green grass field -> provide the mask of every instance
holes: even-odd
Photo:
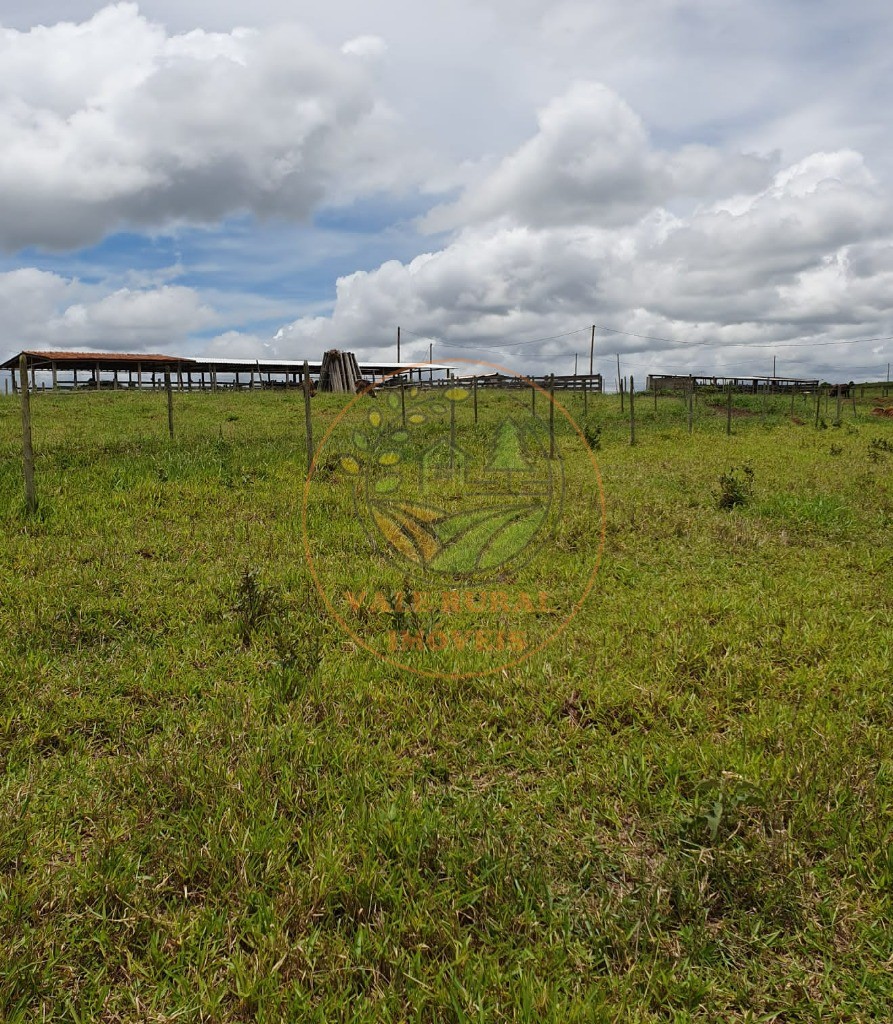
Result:
[[[873,398],[831,407],[815,430],[812,399],[775,399],[738,398],[730,438],[724,411],[699,400],[690,436],[681,399],[639,396],[636,446],[614,395],[568,405],[598,449],[606,505],[605,552],[593,593],[558,642],[513,669],[477,678],[419,678],[362,650],[323,611],[306,566],[301,528],[305,449],[301,395],[271,392],[176,395],[177,438],[169,442],[163,393],[36,394],[32,401],[40,510],[24,514],[19,402],[0,397],[0,1020],[11,1022],[547,1021],[889,1021],[893,1013],[891,677],[893,650],[893,419],[871,416]],[[350,511],[327,497],[323,480],[310,510],[333,559],[362,583],[378,556],[337,549]],[[573,540],[552,551],[556,586],[598,549],[599,522],[569,504]],[[508,396],[481,391],[479,432],[495,421]],[[337,395],[312,400],[319,435],[342,407]],[[568,495],[582,493],[579,462],[567,460]],[[456,429],[465,444],[476,443],[466,405]]]

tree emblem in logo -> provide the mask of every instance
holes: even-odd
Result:
[[[548,433],[542,421],[504,417],[491,432],[461,446],[456,442],[456,410],[470,398],[467,388],[450,387],[442,393],[411,388],[401,394],[391,389],[384,411],[372,410],[365,419],[364,427],[353,431],[351,452],[341,456],[341,467],[355,478],[356,510],[373,536],[383,542],[390,556],[417,572],[485,577],[520,557],[536,538],[545,537],[562,497],[563,481],[561,461],[548,458]]]

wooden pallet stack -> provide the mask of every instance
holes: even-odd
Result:
[[[354,392],[356,388],[356,383],[362,376],[356,359],[353,353],[333,349],[324,353],[321,367],[319,387],[321,391],[330,392]]]

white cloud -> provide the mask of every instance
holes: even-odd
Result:
[[[788,353],[798,372],[834,357],[852,363],[853,350],[824,343],[893,334],[891,203],[857,152],[817,153],[776,173],[758,191],[740,192],[674,214],[655,200],[674,193],[666,184],[686,164],[715,169],[718,181],[738,187],[753,171],[724,173],[728,157],[718,151],[684,148],[655,156],[635,115],[612,95],[588,89],[581,95],[607,107],[621,146],[602,163],[580,134],[582,180],[588,176],[591,208],[587,208],[585,189],[564,188],[569,162],[556,169],[551,157],[565,144],[564,106],[553,104],[535,139],[525,143],[480,185],[472,185],[452,209],[478,213],[478,223],[460,230],[444,248],[403,264],[395,261],[339,279],[332,317],[296,321],[278,333],[273,346],[282,354],[298,354],[333,343],[377,356],[393,352],[390,326],[400,323],[424,338],[410,337],[403,350],[412,358],[426,358],[429,337],[442,340],[437,357],[464,356],[521,360],[524,367],[571,368],[573,351],[587,350],[586,337],[559,338],[519,349],[514,342],[561,334],[592,322],[665,342],[599,332],[599,351],[628,353],[637,372],[676,366],[756,372],[763,345],[804,339],[822,344]],[[610,212],[615,189],[621,214]],[[576,108],[582,92],[576,89],[569,108]]]
[[[134,3],[107,7],[83,24],[62,23],[24,33],[0,28],[0,242],[11,249],[36,244],[61,248],[83,245],[122,225],[157,226],[179,221],[213,222],[237,210],[302,219],[327,197],[351,195],[392,183],[400,176],[386,143],[394,117],[377,98],[363,64],[324,47],[296,26],[262,31],[239,29],[224,34],[198,30],[174,36],[140,15]]]
[[[387,50],[387,43],[378,35],[362,35],[349,40],[342,45],[341,52],[346,55],[369,59],[375,59],[384,55]]]
[[[123,288],[109,292],[99,285],[91,285],[53,273],[28,268],[0,274],[0,336],[13,340],[21,348],[149,351],[182,350],[191,334],[214,324],[218,317],[193,289],[170,285],[146,289]]]
[[[515,222],[539,227],[552,224],[590,223],[610,226],[633,222],[654,205],[674,197],[723,194],[732,189],[763,184],[772,170],[768,160],[742,154],[726,154],[704,145],[684,147],[671,154],[653,150],[641,118],[613,91],[596,82],[579,82],[543,107],[538,116],[538,131],[452,206],[435,208],[423,223],[433,231],[506,215]]]
[[[212,338],[204,347],[201,354],[208,357],[227,358],[255,358],[259,359],[270,358],[271,348],[269,340],[262,338],[257,335],[233,330],[225,332]]]

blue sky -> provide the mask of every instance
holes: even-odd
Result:
[[[0,120],[7,142],[0,156],[0,356],[24,347],[111,348],[315,358],[333,344],[370,357],[392,356],[397,324],[408,330],[408,356],[478,354],[522,370],[569,368],[590,323],[598,324],[598,360],[607,374],[618,351],[628,371],[765,372],[775,354],[780,370],[830,379],[882,375],[893,354],[891,152],[886,123],[892,90],[893,17],[880,2],[692,0],[514,0],[423,6],[403,0],[334,0],[327,4],[190,0],[116,4],[42,1],[0,4]]]

